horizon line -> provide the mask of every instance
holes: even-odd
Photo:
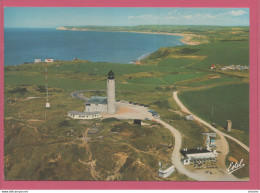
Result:
[[[15,28],[18,29],[32,28],[33,29],[47,29],[47,28],[51,29],[55,29],[59,27],[82,27],[87,26],[104,27],[128,27],[145,26],[203,26],[220,27],[250,27],[250,25],[209,25],[205,24],[205,25],[202,24],[198,25],[192,24],[188,25],[170,24],[141,24],[139,25],[127,25],[129,26],[121,25],[74,25],[66,25],[55,27],[4,27],[4,29],[12,28],[15,29]]]

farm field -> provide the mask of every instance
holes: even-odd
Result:
[[[183,103],[194,113],[205,120],[211,123],[216,123],[218,127],[225,128],[226,126],[226,120],[232,120],[232,128],[241,132],[244,137],[248,136],[249,132],[249,84],[234,84],[232,85],[227,85],[219,86],[207,89],[192,91],[185,92],[179,95]],[[249,140],[242,140],[247,142]]]

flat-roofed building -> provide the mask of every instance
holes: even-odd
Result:
[[[107,97],[93,96],[86,102],[85,106],[86,108],[85,107],[85,112],[92,112],[96,111],[103,112],[107,112]]]
[[[45,59],[45,62],[54,62],[54,59]]]
[[[70,111],[68,112],[68,116],[75,119],[88,119],[99,118],[102,116],[101,113],[107,113],[112,114],[116,113],[116,108],[115,89],[115,79],[114,72],[110,70],[108,74],[107,83],[107,97],[97,96],[93,96],[92,95],[90,99],[85,98],[84,96],[76,97],[82,99],[86,101],[85,105],[85,109],[84,112]]]
[[[215,140],[217,136],[216,133],[212,132],[206,132],[202,134],[205,135],[206,139],[206,143],[207,147],[210,147],[215,148],[216,146]]]
[[[186,117],[186,121],[187,120],[193,121],[194,119],[193,115],[187,115]]]
[[[205,148],[189,149],[186,148],[180,151],[183,156],[183,158],[181,160],[183,164],[183,165],[187,165],[193,163],[201,163],[205,162],[216,161],[217,159],[217,154],[216,150],[212,150],[214,151]]]
[[[68,111],[67,113],[69,117],[73,118],[74,119],[91,119],[100,118],[101,116],[101,112],[84,112],[72,111]]]
[[[41,59],[36,59],[35,58],[34,63],[38,63],[42,62]]]
[[[165,178],[169,176],[173,173],[174,173],[175,169],[174,165],[166,165],[162,167],[161,167],[158,172],[158,173],[160,177]]]

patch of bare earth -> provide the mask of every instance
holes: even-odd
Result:
[[[216,76],[209,77],[209,79],[217,79],[221,77],[220,75]]]
[[[181,111],[174,110],[172,109],[168,109],[168,110],[177,114],[181,116],[184,116],[184,113]]]
[[[138,111],[132,108],[124,107],[120,108],[117,112],[117,114],[133,113],[138,113]]]
[[[116,179],[120,179],[120,174],[119,172],[122,167],[125,163],[128,157],[128,154],[124,152],[118,152],[113,155],[115,160],[116,160],[116,164],[111,173],[112,173],[111,175],[107,176],[106,180],[109,181],[115,180]]]
[[[43,121],[44,120],[34,119],[29,119],[26,121],[33,122]]]
[[[228,159],[231,163],[232,162],[237,163],[239,161],[233,157],[229,156]]]
[[[85,162],[79,159],[78,160],[80,163],[89,167],[91,175],[95,180],[97,180],[101,179],[101,177],[99,173],[100,172],[97,172],[95,168],[96,166],[96,160],[88,161],[90,162]]]

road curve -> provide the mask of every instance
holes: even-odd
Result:
[[[202,181],[240,181],[240,179],[238,179],[232,175],[225,172],[223,174],[213,175],[209,173],[193,172],[188,171],[186,168],[182,163],[181,160],[182,156],[180,152],[180,151],[182,147],[182,136],[180,132],[177,129],[165,122],[160,119],[155,118],[153,120],[159,123],[171,131],[171,132],[174,136],[175,140],[174,151],[173,149],[171,160],[174,165],[179,172],[195,180]],[[81,100],[86,100],[85,96],[80,95],[82,92],[95,91],[97,90],[83,90],[81,91],[77,91],[73,93],[71,93],[71,97]],[[222,139],[222,143],[224,143],[224,147],[228,147],[228,144],[223,136],[224,135],[220,135]],[[225,155],[229,152],[224,150],[222,150],[222,154]],[[179,100],[178,97],[177,100],[181,103],[178,105],[182,105],[185,108]]]
[[[173,92],[173,96],[175,100],[180,107],[182,111],[187,113],[193,115],[194,119],[205,125],[215,132],[220,136],[222,135],[223,136],[232,140],[238,144],[242,147],[247,151],[249,152],[249,147],[245,145],[245,144],[233,137],[227,134],[220,131],[214,127],[212,126],[208,123],[195,115],[188,110],[179,99],[177,95],[178,93],[178,91],[174,91],[176,92]]]
[[[79,90],[81,91],[76,91],[72,93],[71,92],[71,97],[74,98],[85,101],[89,100],[89,98],[83,96],[82,93],[85,92],[99,92],[97,91],[101,92],[105,92],[107,90]]]
[[[174,148],[171,159],[173,164],[178,171],[183,174],[195,180],[200,181],[239,181],[242,179],[239,179],[234,176],[233,175],[226,172],[225,172],[222,174],[213,175],[209,173],[201,173],[191,172],[185,168],[181,161],[182,156],[180,152],[182,145],[182,136],[180,132],[177,129],[170,125],[160,119],[155,119],[153,120],[159,123],[171,131],[171,132],[174,136],[175,141]]]

